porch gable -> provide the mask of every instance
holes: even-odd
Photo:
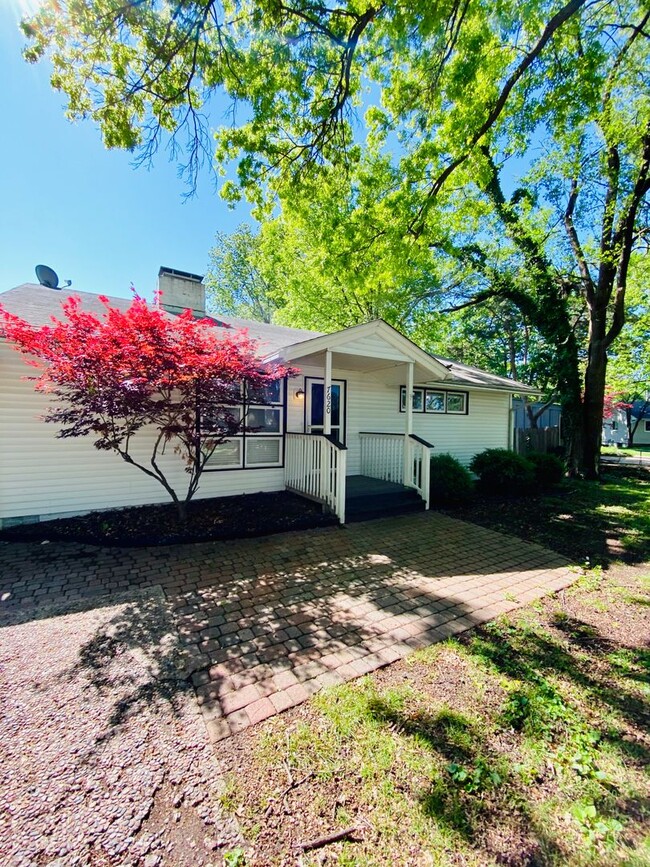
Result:
[[[443,381],[450,378],[451,374],[447,366],[431,356],[383,320],[373,320],[335,333],[316,337],[282,348],[265,360],[281,359],[286,362],[297,361],[318,363],[325,351],[346,356],[345,367],[349,369],[377,370],[403,363],[416,363],[418,370],[418,377],[428,381]],[[361,360],[355,363],[354,357]]]

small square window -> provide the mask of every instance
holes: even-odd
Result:
[[[445,413],[445,396],[444,392],[428,391],[427,389],[425,407],[427,413]]]
[[[612,431],[617,431],[618,429],[618,422],[616,421],[612,421],[611,426]]]
[[[246,460],[247,466],[253,465],[257,466],[262,465],[278,465],[280,461],[281,450],[280,439],[272,438],[259,438],[246,441]]]
[[[413,393],[412,408],[413,412],[424,412],[424,389],[420,388],[414,388]],[[405,413],[406,403],[406,387],[402,386],[400,392],[400,411]]]
[[[251,429],[250,433],[281,433],[281,413],[280,409],[270,408],[250,408],[246,415],[246,426]]]
[[[241,415],[241,408],[237,406],[229,407],[221,407],[209,408],[204,411],[201,418],[201,429],[204,431],[225,431],[232,434],[238,431],[240,427]]]
[[[645,423],[645,432],[650,432],[650,421],[646,420]]]
[[[242,383],[219,380],[214,380],[215,391],[223,396],[223,400],[230,401],[235,404],[239,403],[242,399],[243,393],[243,388]]]
[[[235,439],[226,441],[218,445],[208,460],[206,466],[210,468],[220,469],[240,467],[242,464],[241,439]]]
[[[247,390],[247,402],[253,404],[277,404],[282,402],[282,380],[276,380],[261,386],[253,386],[249,384]]]
[[[462,393],[448,392],[446,398],[446,405],[447,413],[466,414],[466,394]]]

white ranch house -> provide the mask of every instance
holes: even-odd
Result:
[[[629,438],[626,411],[619,408],[615,408],[611,417],[603,421],[602,440],[603,445],[615,445],[621,447],[629,445]],[[645,445],[650,445],[650,408],[646,400],[636,400],[632,403],[631,412],[631,423],[633,430],[635,427],[633,438],[634,446]]]
[[[534,390],[520,383],[430,355],[383,321],[373,321],[327,335],[225,316],[213,318],[216,328],[245,329],[259,341],[260,355],[267,360],[284,360],[300,370],[299,376],[283,381],[264,404],[241,406],[255,432],[245,432],[219,447],[201,481],[197,497],[227,496],[288,489],[323,503],[341,520],[429,505],[429,456],[447,452],[467,464],[475,454],[489,447],[513,448],[513,394],[535,394]],[[30,373],[21,356],[0,336],[0,525],[49,519],[106,508],[166,502],[161,486],[113,455],[95,450],[89,438],[57,440],[55,427],[40,420],[47,403],[24,377]],[[3,307],[39,326],[61,312],[61,293],[41,285],[25,284],[0,294]],[[159,277],[164,308],[172,314],[190,306],[198,316],[205,313],[204,289],[199,276],[162,268]],[[171,477],[182,487],[184,470],[176,455],[165,456]],[[95,294],[74,291],[86,310],[104,310]],[[128,308],[129,300],[111,298],[112,305]],[[144,432],[142,458],[148,458]]]

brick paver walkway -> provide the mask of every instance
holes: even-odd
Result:
[[[430,512],[364,523],[249,540],[141,549],[101,548],[71,544],[0,544],[0,616],[37,616],[36,605],[121,592],[136,587],[161,585],[174,607],[182,640],[198,649],[193,680],[211,739],[216,741],[301,702],[324,686],[343,682],[390,663],[423,646],[465,630],[545,594],[569,585],[575,577],[563,558],[539,546]]]

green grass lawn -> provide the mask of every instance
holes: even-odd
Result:
[[[608,446],[603,446],[601,452],[604,455],[633,456],[646,455],[650,455],[650,445],[642,444],[627,448],[620,448]]]
[[[546,600],[477,630],[468,639],[436,645],[378,673],[319,694],[309,704],[244,735],[235,747],[225,802],[237,813],[253,849],[248,864],[285,864],[295,842],[354,825],[359,829],[353,839],[328,846],[328,860],[304,854],[301,864],[380,865],[578,865],[640,867],[649,863],[650,745],[648,731],[650,688],[650,652],[635,645],[650,605],[650,575],[617,581],[598,570],[590,572],[560,599]]]
[[[573,541],[576,563],[583,562],[583,545],[589,536],[612,541],[604,565],[576,567],[577,582],[569,589],[511,613],[458,639],[438,644],[360,680],[319,693],[310,702],[224,742],[221,758],[228,782],[223,803],[237,815],[249,842],[248,852],[235,853],[241,865],[417,865],[483,867],[648,867],[650,860],[650,565],[648,552],[650,475],[617,470],[602,484],[570,483],[554,494],[538,498],[523,522],[528,537],[567,553]],[[349,837],[297,856],[295,843],[354,828]],[[520,502],[492,508],[492,526],[523,510]]]

